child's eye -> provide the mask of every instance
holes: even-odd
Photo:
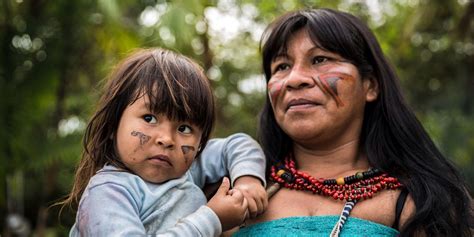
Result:
[[[192,127],[188,125],[182,125],[178,127],[178,131],[185,134],[190,134],[192,131]]]
[[[326,62],[330,60],[328,57],[322,56],[316,56],[315,58],[314,56],[312,63],[314,64],[318,64]]]
[[[146,114],[148,115],[144,115],[143,118],[147,123],[149,123],[153,124],[157,123],[157,120],[155,116],[154,115]]]

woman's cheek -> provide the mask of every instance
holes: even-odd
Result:
[[[285,80],[273,80],[275,81],[270,80],[268,84],[268,92],[271,104],[272,104],[272,107],[275,106],[276,102],[277,101],[279,96],[281,93],[283,87],[284,81]]]

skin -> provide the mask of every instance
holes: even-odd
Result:
[[[148,182],[161,183],[180,177],[189,169],[197,153],[203,131],[193,123],[171,120],[160,114],[154,114],[148,110],[149,98],[145,96],[140,98],[125,109],[120,120],[116,136],[117,150],[121,160],[128,169]],[[263,211],[267,204],[265,190],[259,179],[251,176],[242,176],[234,181],[234,189],[230,190],[230,181],[225,177],[216,194],[209,200],[207,205],[215,212],[221,221],[223,230],[227,230],[242,223],[250,215],[255,216]]]
[[[365,154],[359,149],[360,145],[359,140],[366,103],[376,100],[379,92],[377,82],[371,78],[361,78],[356,67],[340,56],[317,47],[311,40],[306,31],[300,30],[293,35],[288,42],[286,54],[277,56],[271,64],[272,76],[268,83],[268,90],[277,123],[282,129],[293,141],[293,150],[298,169],[318,178],[336,178],[348,176],[360,171],[366,171],[369,167],[369,163]],[[282,188],[269,201],[268,210],[250,223],[255,223],[293,216],[340,215],[344,203],[331,198],[306,192]],[[383,190],[373,198],[359,202],[352,211],[351,216],[368,220],[389,226],[393,224],[395,212],[395,206],[400,190]],[[401,226],[414,211],[413,201],[409,195],[402,213],[400,222]]]
[[[152,114],[148,109],[147,102],[147,98],[142,97],[125,109],[120,120],[117,132],[117,150],[122,161],[129,169],[142,178],[147,181],[155,183],[160,183],[180,177],[188,170],[196,154],[196,147],[199,145],[202,132],[200,128],[190,123],[170,120],[166,116]],[[186,147],[186,152],[181,148]],[[146,134],[142,131],[147,131]]]
[[[135,136],[139,137],[140,141],[140,146],[133,151],[137,152],[135,151],[139,148],[143,149],[142,147],[149,141],[151,137],[147,135],[144,134],[144,133],[136,131],[132,131],[131,134],[133,136]]]

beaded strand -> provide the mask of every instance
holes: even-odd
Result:
[[[377,169],[369,169],[368,171],[358,172],[353,175],[345,177],[341,177],[336,179],[317,179],[306,173],[298,170],[295,167],[295,163],[291,156],[289,156],[284,160],[284,164],[278,164],[271,167],[271,178],[285,188],[310,191],[316,194],[333,197],[335,200],[356,201],[371,198],[379,191],[385,189],[390,189],[394,190],[399,188],[403,185],[395,178],[391,177]]]

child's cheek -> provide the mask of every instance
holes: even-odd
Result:
[[[133,151],[135,152],[139,149],[143,149],[143,147],[151,138],[151,136],[149,136],[139,131],[132,131],[131,134],[131,136],[136,137],[138,137],[140,142],[139,146]]]
[[[185,158],[185,163],[188,164],[192,161],[195,154],[195,150],[196,150],[194,146],[188,145],[182,145],[181,148],[183,154],[184,160]]]

